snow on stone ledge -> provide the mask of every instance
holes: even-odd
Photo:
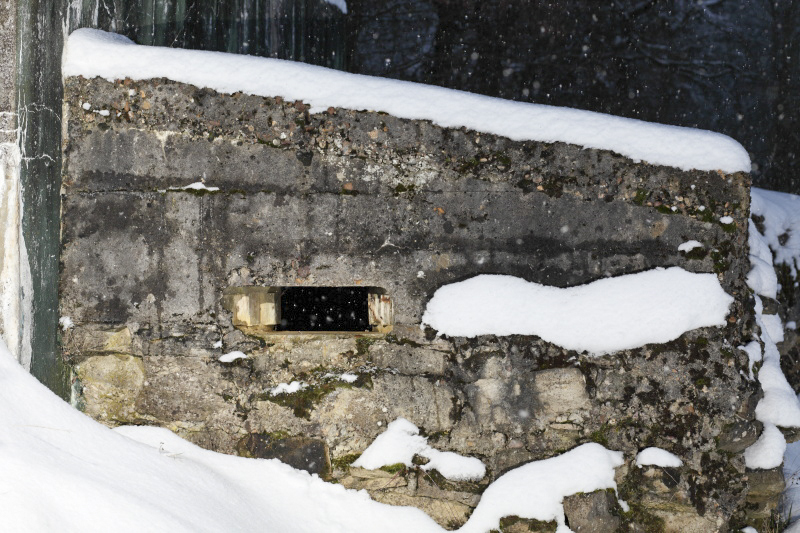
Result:
[[[769,469],[776,468],[782,464],[787,446],[785,438],[780,430],[773,424],[765,422],[763,431],[758,440],[752,445],[746,449],[744,453],[746,467],[752,469]]]
[[[441,333],[452,336],[474,337],[480,335],[534,335],[565,348],[600,355],[640,347],[649,343],[666,343],[686,332],[700,327],[723,326],[733,298],[724,292],[715,275],[691,273],[676,266],[668,269],[658,268],[648,271],[599,280],[586,285],[567,288],[546,286],[505,275],[482,275],[438,288],[428,304],[421,321]]]
[[[248,358],[246,354],[240,351],[233,351],[223,355],[218,358],[218,361],[224,363],[231,363],[239,359],[243,359]]]
[[[688,253],[697,248],[704,248],[703,244],[698,241],[694,240],[690,240],[683,243],[678,246],[678,251]]]
[[[639,467],[647,466],[670,467],[679,467],[683,465],[683,461],[675,455],[663,449],[655,447],[649,447],[638,453],[636,459],[636,465]]]
[[[614,478],[615,468],[623,465],[623,453],[611,451],[596,443],[587,443],[556,457],[528,463],[506,473],[493,482],[484,492],[478,505],[466,524],[460,529],[458,533],[484,533],[496,528],[500,519],[507,516],[513,516],[544,521],[556,520],[558,526],[557,533],[565,533],[573,531],[566,526],[562,502],[566,496],[583,492],[587,493],[610,488],[617,490]]]
[[[751,264],[751,268],[746,281],[748,286],[753,289],[756,294],[770,298],[777,299],[778,284],[777,275],[773,266],[773,262],[772,253],[765,237],[761,235],[752,220],[748,220],[749,227],[748,234],[749,258]]]
[[[377,437],[373,442],[353,464],[354,466],[373,470],[385,466],[401,463],[410,468],[414,455],[419,455],[426,458],[430,461],[421,467],[424,471],[434,469],[447,479],[457,481],[477,481],[485,477],[486,469],[482,462],[475,458],[462,456],[453,452],[443,452],[435,449],[427,444],[427,439],[419,435],[419,429],[414,424],[403,418],[398,418],[387,426],[386,431]]]
[[[110,80],[128,78],[139,80],[163,77],[224,93],[240,92],[269,97],[281,96],[289,100],[301,100],[311,105],[313,112],[335,107],[358,110],[382,111],[405,119],[426,119],[444,127],[463,127],[507,137],[519,141],[565,142],[585,147],[614,151],[634,160],[686,169],[727,172],[750,171],[750,157],[741,145],[727,136],[702,130],[662,125],[574,109],[516,102],[427,85],[347,73],[290,61],[222,53],[137,45],[125,37],[85,27],[72,33],[65,47],[62,69],[63,76],[101,77]]]

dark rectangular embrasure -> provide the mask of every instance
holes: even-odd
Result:
[[[275,330],[284,331],[372,331],[369,322],[368,299],[369,287],[287,287],[281,290],[280,301],[281,321]]]

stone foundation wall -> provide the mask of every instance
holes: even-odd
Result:
[[[108,425],[155,423],[209,449],[258,457],[276,457],[354,488],[367,488],[377,501],[420,507],[448,528],[464,522],[489,482],[521,463],[551,457],[590,440],[625,453],[627,464],[618,470],[619,497],[631,507],[626,513],[605,491],[569,498],[565,508],[572,528],[592,523],[595,531],[728,531],[745,524],[749,481],[741,453],[761,432],[752,412],[761,392],[747,377],[748,356],[737,348],[753,331],[752,299],[746,287],[749,176],[651,166],[607,152],[558,143],[523,142],[371,112],[334,109],[312,115],[303,103],[236,94],[224,95],[165,80],[111,82],[70,77],[66,80],[60,311],[76,325],[63,333],[64,354],[74,370],[75,401],[89,414]],[[438,287],[482,273],[503,273],[560,288],[667,265],[716,274],[725,290],[735,298],[726,327],[695,329],[674,341],[600,357],[568,351],[531,336],[447,338],[419,327],[426,303]],[[258,293],[255,287],[358,286],[383,288],[393,304],[392,326],[381,333],[281,333],[235,321],[228,295]],[[349,465],[398,416],[418,425],[433,447],[478,457],[488,466],[488,477],[477,483],[455,483],[413,467],[366,471]],[[651,445],[667,449],[683,459],[683,468],[634,467],[636,452]],[[296,380],[309,385],[295,394],[270,394],[271,387]],[[508,518],[503,531],[537,530],[551,528]],[[677,246],[693,238],[705,246],[683,254]],[[221,363],[219,356],[239,349],[247,358]],[[219,190],[181,190],[198,180]],[[346,372],[358,376],[352,383],[340,378]]]

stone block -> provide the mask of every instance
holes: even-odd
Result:
[[[472,509],[468,506],[455,501],[437,499],[394,492],[375,491],[371,493],[374,500],[386,504],[402,506],[412,506],[420,509],[431,517],[435,521],[442,526],[448,529],[455,529],[466,523]]]
[[[397,344],[380,341],[370,346],[370,354],[375,364],[380,368],[393,369],[402,374],[411,375],[423,375],[440,376],[444,374],[446,368],[447,358],[445,353],[424,347],[411,344]]]
[[[145,380],[144,366],[141,358],[123,354],[91,356],[74,367],[75,373],[82,386],[82,399],[84,411],[90,416],[105,423],[116,424],[134,423],[139,420],[136,410],[136,401],[143,388]]]
[[[306,471],[313,474],[317,474],[324,478],[330,475],[331,471],[330,457],[327,445],[323,440],[304,437],[284,437],[280,435],[273,435],[256,433],[249,435],[240,441],[237,451],[243,456],[266,459],[277,459],[297,469]]]
[[[557,525],[555,521],[551,521],[547,522],[536,520],[519,518],[515,516],[505,517],[500,520],[500,533],[555,533],[557,529]]]
[[[127,326],[108,326],[91,324],[89,325],[79,326],[69,331],[64,340],[65,344],[70,351],[81,355],[104,354],[133,354],[132,332]]]
[[[748,501],[757,501],[767,499],[771,499],[781,494],[785,487],[785,482],[781,466],[773,469],[765,470],[748,470],[747,475],[749,488],[748,493]]]
[[[430,433],[442,431],[449,431],[453,426],[453,417],[454,393],[451,386],[443,381],[432,381],[423,377],[409,377],[397,375],[384,374],[373,378],[374,390],[388,410],[387,417],[391,420],[400,417],[406,418],[419,427]]]
[[[586,388],[586,380],[579,369],[573,367],[542,370],[535,373],[533,380],[533,391],[541,411],[535,414],[538,419],[553,420],[561,416],[589,410],[592,406]]]
[[[615,492],[608,490],[600,490],[586,494],[577,494],[565,497],[563,502],[565,514],[569,523],[570,528],[576,533],[615,533],[621,525],[621,520],[613,511],[617,510],[618,506]]]
[[[368,308],[369,324],[373,327],[372,331],[382,333],[387,333],[391,332],[394,319],[393,301],[390,296],[384,293],[374,292],[368,293]]]
[[[354,467],[350,467],[349,474],[340,480],[340,483],[347,488],[358,490],[365,489],[370,491],[381,490],[403,487],[408,485],[405,475],[394,474],[380,469],[374,470],[370,470]]]
[[[709,516],[702,516],[697,513],[696,509],[690,506],[672,506],[666,509],[656,509],[651,511],[655,516],[661,518],[664,522],[664,526],[663,533],[716,533],[722,531],[722,523]]]
[[[754,420],[737,420],[725,427],[718,437],[718,448],[723,451],[731,453],[741,453],[751,445],[755,443],[761,433],[763,425],[761,422]]]
[[[321,334],[283,334],[279,333],[268,333],[268,343],[264,350],[256,354],[254,359],[256,369],[262,372],[274,374],[283,369],[295,374],[308,371],[315,368],[346,369],[360,366],[366,363],[366,358],[364,354],[359,355],[359,339],[369,339],[369,335],[358,336],[345,334],[341,335],[333,334],[329,335]]]
[[[224,308],[232,313],[232,324],[236,327],[245,327],[270,331],[280,322],[280,305],[278,299],[278,290],[270,287],[247,286],[249,287],[230,287],[224,290],[222,302]]]

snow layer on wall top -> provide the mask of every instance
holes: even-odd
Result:
[[[267,97],[280,96],[289,100],[301,100],[311,105],[312,113],[332,107],[380,111],[405,119],[425,119],[444,127],[464,127],[521,141],[564,142],[586,147],[613,151],[635,160],[687,170],[722,171],[727,173],[751,170],[749,156],[741,145],[727,136],[702,130],[657,124],[586,111],[511,101],[427,85],[347,73],[289,61],[223,53],[137,45],[125,37],[85,27],[72,33],[65,48],[62,69],[63,76],[101,77],[110,80],[128,78],[139,80],[163,77],[224,93],[240,92]]]

